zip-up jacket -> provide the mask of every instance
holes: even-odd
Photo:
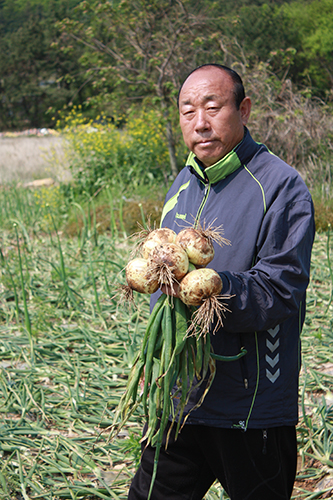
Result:
[[[177,232],[199,220],[201,224],[223,225],[224,235],[231,242],[231,246],[214,244],[215,256],[209,266],[219,273],[223,282],[222,294],[232,296],[224,301],[231,312],[227,312],[223,326],[211,338],[214,353],[225,356],[235,356],[244,347],[248,354],[235,361],[216,361],[216,377],[201,406],[190,413],[187,423],[224,427],[257,428],[296,424],[298,419],[298,380],[300,365],[300,335],[305,315],[305,299],[309,276],[311,250],[315,233],[313,207],[310,193],[298,172],[270,152],[264,145],[256,143],[246,128],[244,138],[236,148],[214,165],[204,169],[193,153],[189,155],[185,168],[180,172],[166,196],[161,225]],[[205,389],[203,383],[198,392],[193,393],[188,408],[193,407]]]

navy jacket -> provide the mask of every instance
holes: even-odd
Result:
[[[190,414],[187,423],[224,427],[258,428],[296,424],[298,419],[298,378],[300,366],[300,336],[305,314],[305,294],[309,279],[310,259],[315,229],[312,200],[307,188],[297,171],[269,152],[264,145],[255,143],[246,128],[244,139],[234,150],[213,166],[203,169],[191,152],[186,166],[177,177],[167,195],[161,224],[178,232],[196,219],[215,226],[223,225],[225,238],[231,241],[231,246],[215,246],[215,257],[209,265],[219,273],[223,281],[223,294],[234,296],[226,301],[231,312],[226,315],[223,328],[211,337],[214,353],[222,355],[236,355],[243,346],[248,352],[242,359],[230,362],[218,361],[215,379],[201,406]],[[193,394],[189,406],[193,406],[200,397],[203,385],[198,392]]]

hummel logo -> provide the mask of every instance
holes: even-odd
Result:
[[[270,357],[266,354],[265,358],[267,363],[273,368],[275,367],[275,366],[279,361],[279,353],[273,358]]]
[[[277,334],[279,331],[280,327],[278,324],[276,327],[268,330],[268,333],[274,338]]]
[[[177,212],[175,216],[177,219],[181,219],[185,220],[187,215],[188,214],[180,214]]]
[[[272,343],[267,339],[266,340],[266,345],[272,353],[279,347],[279,344],[280,342],[278,338],[277,340],[274,344]]]
[[[280,375],[280,369],[276,369],[278,370],[273,374],[267,369],[266,370],[266,376],[270,381],[270,382],[274,384],[277,379]]]

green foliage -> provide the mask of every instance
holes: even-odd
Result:
[[[66,220],[66,214],[68,207],[67,203],[60,186],[43,187],[36,190],[29,189],[12,185],[0,187],[0,211],[1,229],[12,229],[13,223],[17,223],[35,233],[52,231],[53,229],[51,214],[57,219],[59,226]]]
[[[108,186],[112,189],[116,186],[120,193],[127,199],[129,189],[138,193],[157,185],[167,185],[182,166],[186,154],[179,129],[175,101],[179,86],[188,71],[197,65],[211,61],[233,66],[243,76],[247,91],[253,101],[253,110],[249,126],[256,139],[266,143],[272,151],[301,171],[310,187],[321,186],[331,194],[332,114],[330,103],[332,75],[332,0],[285,1],[239,0],[220,3],[205,1],[199,6],[194,0],[180,2],[132,0],[117,2],[101,1],[57,0],[3,0],[0,4],[0,49],[2,54],[0,88],[0,127],[8,129],[53,124],[51,117],[55,111],[64,108],[73,110],[66,122],[70,161],[75,183],[75,192],[93,195]],[[80,105],[80,123],[75,123],[75,104]],[[106,117],[103,124],[97,120],[101,109]],[[314,99],[317,93],[326,98],[324,102]],[[85,119],[93,116],[92,123]]]
[[[314,195],[315,218],[316,230],[318,232],[325,232],[333,227],[333,199],[325,200],[321,197]]]
[[[73,19],[65,18],[59,26],[67,40],[77,40],[85,46],[85,53],[81,60],[86,68],[87,78],[91,78],[106,102],[112,114],[128,109],[133,109],[133,102],[159,107],[165,120],[165,131],[172,174],[175,178],[178,171],[173,126],[172,106],[175,102],[178,89],[183,78],[194,65],[205,62],[211,46],[209,42],[213,24],[204,11],[193,0],[185,0],[178,2],[155,0],[148,3],[144,0],[124,0],[120,2],[110,2],[106,0],[82,1],[79,7],[82,16]]]
[[[104,187],[109,186],[119,194],[123,193],[127,197],[130,188],[131,193],[137,192],[143,186],[147,189],[152,186],[160,185],[168,180],[170,173],[167,148],[164,134],[163,119],[158,111],[142,109],[140,113],[134,113],[128,117],[119,117],[123,122],[126,118],[126,125],[119,129],[112,121],[100,115],[97,120],[87,121],[80,110],[73,109],[71,113],[65,118],[65,126],[63,133],[68,145],[67,155],[74,181],[76,193],[86,193],[93,195]]]
[[[0,5],[0,48],[1,54],[0,71],[1,75],[0,84],[0,128],[5,130],[47,126],[52,126],[52,117],[50,113],[51,108],[59,109],[71,101],[81,102],[90,95],[86,93],[82,72],[78,65],[78,58],[82,51],[81,47],[73,47],[70,56],[59,51],[55,42],[59,36],[54,23],[67,14],[77,1],[67,2],[65,0],[45,2],[41,1],[28,2],[18,1],[12,2],[7,1]]]
[[[288,38],[286,38],[286,32],[288,32],[288,26],[285,17],[279,8],[276,2],[265,3],[259,2],[251,2],[246,4],[236,10],[234,9],[228,17],[228,23],[227,34],[232,37],[236,37],[240,43],[248,61],[258,61],[256,60],[267,61],[270,57],[271,51],[288,48]],[[225,31],[220,20],[221,28]]]
[[[332,15],[333,7],[333,0],[322,0],[302,1],[298,0],[282,6],[281,11],[289,22],[289,25],[293,27],[293,43],[298,52],[297,59],[299,75],[298,80],[302,78],[303,82],[310,81],[311,84],[321,91],[329,90],[332,85],[333,77],[333,64],[332,60],[333,44],[333,19]]]
[[[272,70],[281,77],[286,71],[296,84],[311,89],[312,95],[329,96],[333,77],[332,54],[332,0],[283,1],[245,0],[218,2],[187,0],[180,2],[156,1],[148,3],[143,0],[124,0],[120,2],[67,0],[1,0],[0,5],[0,50],[2,55],[0,65],[0,128],[5,129],[51,126],[53,113],[67,106],[85,104],[84,113],[92,117],[102,109],[111,116],[134,108],[135,104],[147,103],[161,107],[166,119],[170,118],[166,131],[169,154],[174,176],[177,169],[173,147],[174,118],[171,111],[180,84],[186,74],[194,67],[208,61],[231,64],[235,56],[243,58],[250,69],[260,61],[270,63]]]

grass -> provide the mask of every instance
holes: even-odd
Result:
[[[131,363],[138,348],[149,314],[148,297],[136,295],[137,310],[129,310],[114,297],[116,285],[124,280],[123,269],[129,257],[130,244],[121,230],[98,233],[93,218],[69,238],[56,227],[61,216],[49,206],[40,203],[38,210],[16,210],[13,217],[7,217],[0,238],[1,277],[0,282],[0,500],[27,499],[126,499],[129,485],[140,457],[139,442],[143,420],[140,410],[132,417],[119,438],[111,443],[108,438],[115,408],[124,390]],[[333,410],[332,309],[332,233],[317,234],[313,252],[311,280],[309,287],[306,322],[303,332],[303,364],[300,389],[300,422],[298,427],[299,469],[293,499],[328,498],[333,487],[328,481],[333,470]],[[217,483],[206,496],[206,500],[228,498]]]

